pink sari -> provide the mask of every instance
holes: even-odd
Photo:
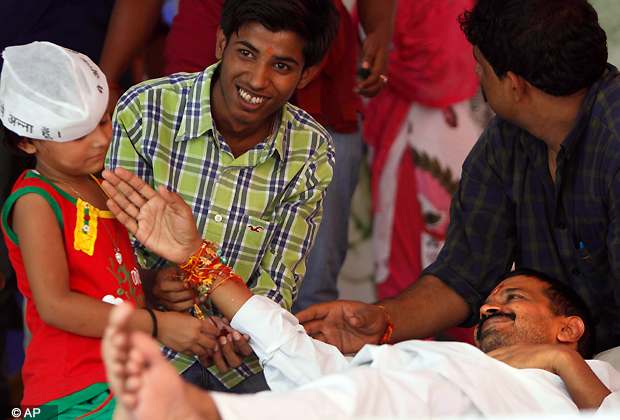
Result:
[[[399,0],[388,72],[388,81],[383,92],[369,102],[364,123],[365,138],[372,151],[373,247],[378,299],[396,295],[418,277],[423,268],[434,260],[444,242],[449,219],[449,203],[458,183],[461,164],[486,124],[487,115],[477,115],[472,102],[478,88],[478,80],[474,72],[475,62],[470,45],[461,31],[457,19],[464,10],[472,7],[474,0]],[[461,341],[472,342],[470,330],[456,329],[449,332],[450,336]],[[486,106],[478,104],[478,114],[488,112]]]

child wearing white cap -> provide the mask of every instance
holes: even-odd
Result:
[[[43,405],[40,417],[76,418],[88,414],[88,418],[110,418],[115,404],[108,387],[100,352],[100,340],[113,304],[126,301],[142,309],[131,328],[154,334],[166,346],[190,355],[208,356],[215,345],[219,329],[204,321],[178,313],[155,312],[147,307],[128,232],[105,207],[107,198],[94,174],[101,170],[112,136],[111,117],[105,112],[108,99],[108,87],[104,74],[88,57],[48,42],[35,42],[27,45],[6,48],[3,54],[4,63],[0,79],[0,118],[7,132],[7,146],[16,151],[34,155],[38,161],[35,170],[27,171],[17,181],[2,211],[2,226],[12,264],[17,274],[18,287],[26,299],[26,323],[32,334],[22,371],[25,389],[22,405]]]

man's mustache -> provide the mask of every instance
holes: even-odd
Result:
[[[495,312],[488,315],[482,315],[478,323],[476,331],[476,338],[479,342],[481,340],[482,328],[482,326],[488,319],[499,316],[508,318],[514,321],[516,319],[516,315],[514,313],[496,312]]]

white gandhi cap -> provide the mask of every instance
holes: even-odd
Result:
[[[2,54],[4,61],[0,79],[0,118],[5,127],[21,136],[42,140],[62,142],[78,139],[92,132],[100,121],[106,109],[109,95],[106,77],[98,67],[87,56],[49,42],[34,42],[26,45],[7,47]]]

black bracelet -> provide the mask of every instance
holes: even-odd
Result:
[[[145,309],[150,315],[152,319],[153,324],[153,328],[152,337],[155,338],[157,337],[158,331],[157,319],[156,316],[151,308],[146,307],[142,308]]]

